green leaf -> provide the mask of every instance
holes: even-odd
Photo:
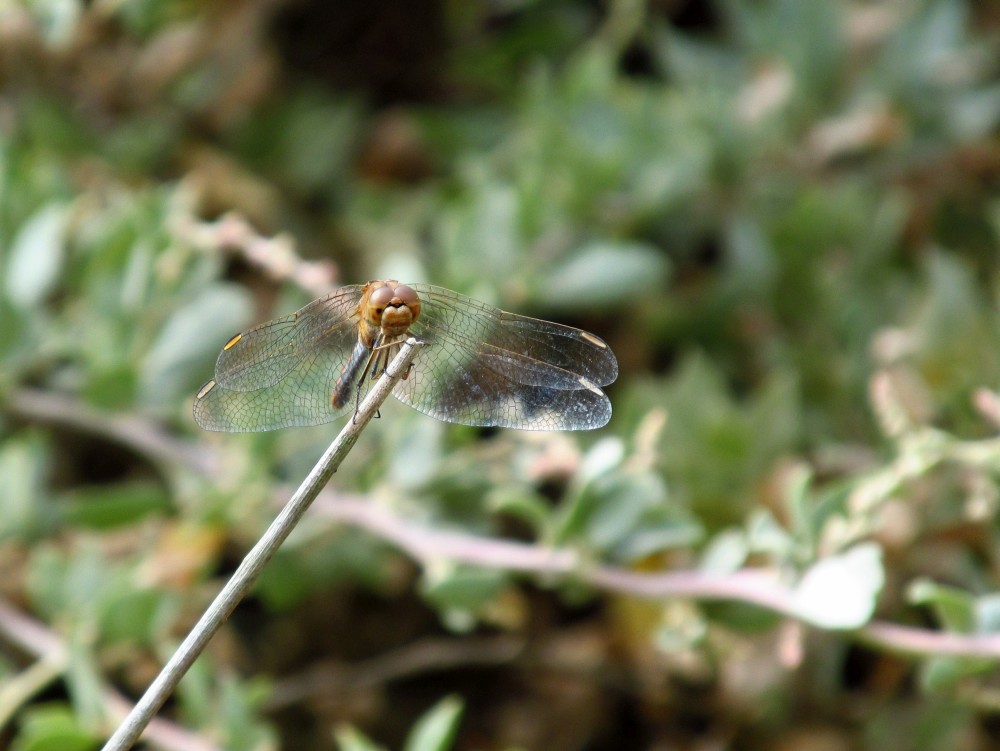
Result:
[[[808,569],[795,589],[793,596],[793,608],[796,615],[806,621],[825,628],[846,629],[859,627],[868,621],[874,611],[878,595],[884,583],[884,574],[881,557],[881,550],[875,543],[863,543],[841,554],[822,559]]]
[[[955,99],[951,112],[953,133],[962,138],[972,139],[986,135],[995,127],[1000,119],[1000,87],[995,86],[978,91],[964,92]]]
[[[698,612],[680,623],[663,623],[654,632],[653,641],[657,649],[665,653],[682,653],[695,647],[699,644],[703,643],[708,632],[707,622],[700,612]]]
[[[375,590],[380,590],[393,575],[382,545],[377,539],[366,534],[358,534],[345,528],[327,543],[318,544],[313,540],[284,545],[265,568],[255,586],[255,593],[273,610],[288,610],[318,590],[327,589],[341,581]]]
[[[707,572],[721,574],[729,574],[738,570],[745,563],[749,550],[746,536],[741,530],[729,530],[717,534],[709,544],[702,557],[700,568]]]
[[[105,641],[112,643],[130,642],[134,644],[151,645],[161,636],[165,625],[173,622],[177,608],[176,599],[169,593],[151,589],[114,593],[101,613],[100,632]]]
[[[451,748],[457,733],[458,725],[464,706],[462,699],[456,696],[449,696],[442,700],[419,719],[409,735],[404,747],[404,751],[447,751]]]
[[[49,47],[54,49],[65,48],[72,43],[75,38],[84,10],[78,3],[64,0],[40,0],[25,4],[45,42]]]
[[[759,223],[747,216],[738,216],[731,219],[726,228],[727,263],[724,271],[725,275],[721,281],[724,287],[728,288],[729,294],[751,299],[756,296],[761,296],[773,289],[779,269],[770,244]]]
[[[348,725],[341,725],[335,731],[334,735],[340,751],[385,751],[384,747],[374,743],[358,730],[352,726]]]
[[[11,538],[30,540],[39,536],[51,526],[52,522],[48,501],[43,491],[43,482],[48,467],[48,448],[39,437],[21,439],[12,439],[0,448],[0,540]]]
[[[963,658],[944,656],[929,657],[924,663],[920,672],[920,684],[923,690],[930,692],[942,692],[951,690],[960,682],[970,677],[991,674],[996,671],[996,663],[994,659],[986,658]]]
[[[100,529],[109,529],[130,524],[152,514],[164,514],[171,509],[169,498],[163,486],[155,482],[141,481],[108,486],[77,489],[66,495],[62,509],[64,521],[70,525]]]
[[[975,271],[954,255],[935,253],[925,261],[927,291],[923,302],[907,328],[916,346],[914,354],[936,405],[965,405],[968,401],[968,393],[982,384],[994,382],[1000,366],[1000,349],[983,346],[983,342],[996,342],[1000,334],[997,318],[976,277]]]
[[[96,407],[108,410],[127,408],[134,403],[137,377],[134,364],[129,362],[119,362],[105,369],[95,370],[91,375],[84,387],[82,395],[87,403]]]
[[[577,476],[578,481],[582,483],[590,482],[610,472],[616,467],[620,465],[625,456],[626,450],[625,445],[621,438],[615,437],[604,437],[595,443],[583,456]]]
[[[400,422],[387,438],[388,476],[393,485],[401,491],[421,487],[430,482],[438,471],[442,454],[442,441],[444,434],[444,424],[435,420],[408,419]]]
[[[198,296],[176,311],[168,320],[153,343],[141,367],[140,387],[143,403],[152,406],[171,405],[188,394],[192,384],[208,379],[212,371],[205,365],[214,358],[227,340],[244,326],[251,315],[251,306],[247,292],[235,285],[219,284],[205,288]]]
[[[665,25],[660,25],[654,37],[653,53],[657,56],[658,62],[671,79],[703,91],[720,86],[733,87],[743,76],[742,62],[737,52],[731,48],[709,43],[693,37],[688,37]]]
[[[26,221],[12,241],[5,276],[5,293],[11,304],[20,309],[27,309],[39,305],[56,285],[62,265],[64,250],[64,236],[67,212],[63,204],[53,203],[41,208]]]
[[[704,537],[704,530],[696,520],[689,518],[681,509],[659,509],[645,514],[639,526],[631,531],[629,535],[615,546],[612,555],[615,561],[631,562],[669,550],[690,547],[698,543]]]
[[[3,323],[0,327],[0,359],[4,364],[4,372],[0,373],[0,388],[4,387],[4,381],[8,379],[12,381],[16,379],[18,362],[29,349],[33,351],[34,345],[26,346],[27,316],[11,304],[10,300],[0,295],[0,319]]]
[[[495,514],[504,514],[517,519],[529,526],[537,534],[541,534],[552,517],[552,506],[540,495],[527,488],[517,486],[505,485],[490,491],[488,497],[488,509]]]
[[[518,266],[518,259],[523,257],[523,241],[519,231],[518,203],[516,193],[511,187],[485,175],[474,180],[466,200],[456,206],[443,222],[442,244],[450,259],[454,275],[470,280],[479,279],[503,279],[511,277]],[[468,254],[468,248],[476,248],[476,254]]]
[[[438,567],[432,567],[428,569],[422,584],[422,592],[427,599],[440,608],[451,608],[470,611],[475,611],[499,595],[509,581],[506,572],[470,566],[445,564]]]
[[[541,301],[548,307],[554,308],[591,310],[610,307],[633,301],[662,288],[667,276],[668,264],[665,254],[654,246],[636,243],[606,241],[593,243],[574,252],[562,266],[554,269]]]
[[[685,509],[668,502],[667,488],[661,474],[649,471],[611,471],[599,475],[588,484],[550,520],[548,536],[553,544],[564,545],[580,538],[586,546],[616,561],[629,562],[669,549],[692,544],[702,537],[703,530]],[[615,453],[613,462],[597,462],[604,468],[610,469],[621,459]],[[621,443],[615,438],[613,445]]]
[[[907,592],[907,599],[911,604],[931,608],[939,621],[947,630],[962,633],[972,633],[976,627],[976,600],[970,593],[957,588],[939,584],[927,579],[919,579],[911,584]]]
[[[975,603],[975,611],[976,629],[977,633],[992,634],[1000,632],[1000,594],[994,593],[976,598]]]
[[[99,739],[84,728],[73,714],[64,704],[51,704],[28,708],[22,716],[18,735],[12,745],[12,751],[90,751],[99,747]]]
[[[67,670],[65,675],[71,698],[78,718],[88,727],[100,727],[105,718],[105,710],[102,692],[103,683],[92,645],[75,637],[70,639],[68,653],[69,657]]]
[[[28,577],[28,588],[33,602],[37,608],[51,618],[63,619],[82,629],[88,629],[105,617],[110,601],[133,588],[134,576],[125,565],[112,563],[92,539],[66,550],[50,545],[41,546],[33,552]]]
[[[658,474],[643,472],[639,473],[621,473],[593,484],[590,491],[600,496],[593,511],[589,516],[584,532],[590,544],[599,550],[608,550],[620,543],[638,527],[645,512],[666,500],[666,485]]]
[[[784,560],[790,553],[794,545],[793,539],[789,533],[768,509],[759,509],[753,513],[748,521],[746,534],[750,553],[765,553]]]
[[[261,719],[261,706],[271,691],[268,682],[262,679],[243,681],[224,673],[221,677],[218,701],[220,708],[218,719],[222,729],[227,748],[243,751],[269,751],[278,748],[276,733]]]
[[[178,684],[176,697],[182,709],[183,717],[187,723],[197,726],[206,726],[214,723],[218,720],[217,704],[213,701],[214,679],[216,667],[212,665],[211,657],[203,654],[194,662]]]
[[[645,384],[632,392],[630,408],[643,414],[653,406],[665,409],[669,418],[662,432],[659,463],[674,488],[672,497],[695,515],[710,532],[743,524],[752,507],[750,500],[759,490],[760,478],[773,470],[774,463],[791,448],[798,430],[798,387],[793,379],[782,376],[770,380],[750,398],[735,400],[717,364],[704,355],[695,355],[688,358],[667,384]]]
[[[287,610],[303,600],[320,586],[299,556],[280,550],[268,563],[255,585],[255,594],[261,598],[271,610],[278,611]],[[322,586],[328,586],[328,582],[323,581]]]
[[[813,477],[812,472],[808,467],[800,465],[792,469],[785,485],[784,500],[787,508],[791,526],[796,538],[814,558],[816,540],[822,529],[823,516],[818,513],[817,505],[812,499],[809,492]]]
[[[710,601],[702,604],[701,609],[713,622],[725,625],[728,628],[740,633],[762,633],[773,630],[781,621],[782,617],[769,609],[738,601]]]
[[[316,88],[290,90],[289,96],[271,108],[261,109],[254,118],[248,118],[237,134],[237,148],[249,163],[280,179],[281,183],[303,192],[328,191],[344,184],[343,175],[349,168],[361,125],[360,108],[343,96],[333,97]]]

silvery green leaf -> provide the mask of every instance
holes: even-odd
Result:
[[[35,212],[22,226],[13,239],[8,257],[4,284],[6,296],[15,308],[26,309],[38,305],[55,286],[63,262],[66,209],[62,204],[52,203]]]

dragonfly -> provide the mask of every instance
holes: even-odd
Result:
[[[406,374],[392,392],[399,401],[442,421],[475,426],[494,426],[531,430],[582,430],[603,427],[611,417],[611,403],[601,387],[612,383],[618,375],[618,362],[608,345],[594,334],[569,326],[510,313],[444,288],[425,284],[401,284],[395,280],[375,280],[363,285],[345,286],[287,316],[263,324],[232,337],[224,346],[215,365],[215,376],[200,388],[194,400],[193,418],[203,429],[230,432],[252,432],[327,423],[357,406],[364,387],[381,375],[406,338],[412,335],[423,343]]]

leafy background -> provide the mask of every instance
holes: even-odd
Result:
[[[780,749],[986,749],[1000,744],[997,476],[1000,472],[997,299],[1000,294],[1000,5],[959,0],[663,0],[444,2],[17,0],[0,5],[0,745],[34,751],[98,748],[332,437],[336,426],[245,436],[200,434],[190,416],[191,397],[231,333],[294,309],[336,285],[384,277],[433,282],[514,310],[584,327],[608,340],[622,364],[610,426],[592,434],[528,434],[444,425],[392,403],[383,409],[314,509],[169,702],[146,744],[167,749]]]

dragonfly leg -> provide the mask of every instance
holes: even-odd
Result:
[[[380,350],[383,346],[381,343],[383,336],[380,331],[376,338],[367,362],[362,372],[362,376],[358,378],[356,389],[355,408],[352,418],[352,422],[355,422],[359,411],[362,395],[362,390],[366,380],[364,374],[369,372],[377,363],[377,359],[380,354]]]

